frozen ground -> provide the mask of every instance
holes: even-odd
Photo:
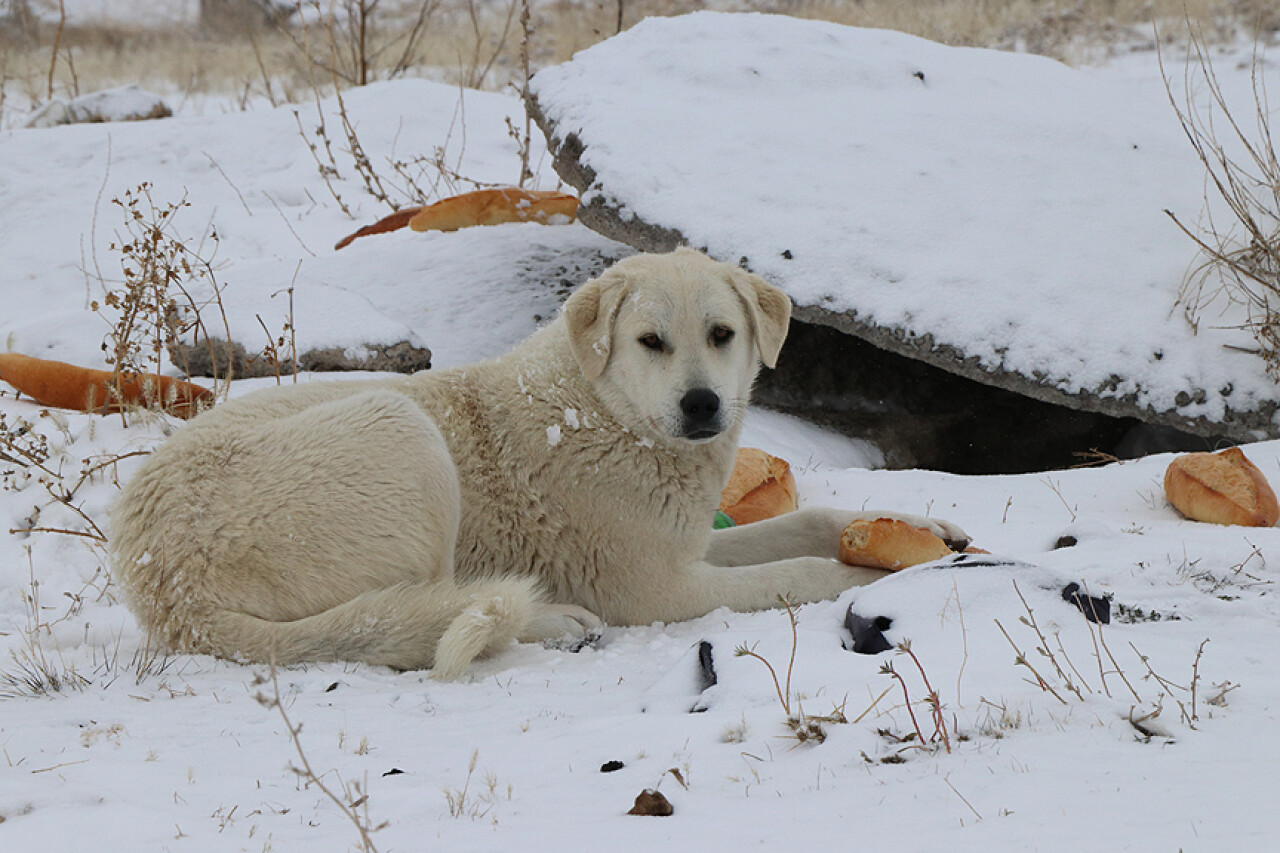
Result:
[[[745,439],[793,462],[803,502],[927,513],[962,523],[980,546],[1021,565],[922,568],[798,611],[791,705],[815,716],[841,709],[848,723],[824,722],[825,742],[796,743],[766,666],[733,650],[750,647],[785,676],[793,635],[786,613],[714,614],[688,623],[608,630],[599,645],[575,654],[533,646],[513,646],[456,684],[364,666],[322,664],[279,671],[279,689],[312,766],[331,787],[360,783],[380,851],[606,848],[610,850],[879,847],[901,850],[1273,850],[1280,683],[1272,651],[1280,621],[1275,588],[1280,531],[1211,527],[1181,520],[1164,502],[1159,485],[1167,455],[1098,469],[995,478],[876,470],[875,450],[769,412],[753,411]],[[297,334],[358,342],[389,329],[432,347],[438,365],[459,364],[506,349],[553,311],[565,284],[532,285],[563,265],[565,280],[623,248],[577,227],[505,226],[450,235],[391,234],[332,253],[332,242],[380,213],[348,169],[336,186],[358,215],[344,217],[316,171],[292,115],[286,110],[140,124],[16,131],[0,134],[0,333],[9,349],[96,365],[106,324],[85,307],[120,270],[110,246],[122,225],[111,199],[146,179],[158,201],[189,200],[174,226],[192,241],[219,231],[218,274],[233,323],[281,329],[280,290],[296,280]],[[0,538],[0,782],[0,850],[350,850],[359,837],[333,803],[289,769],[300,762],[279,713],[258,703],[263,669],[190,656],[135,660],[147,640],[122,604],[92,537],[45,531]],[[51,413],[4,395],[0,410],[13,441],[39,454],[37,435],[47,437],[47,473],[11,474],[0,494],[0,532],[32,526],[92,533],[139,456],[180,423]],[[468,93],[463,146],[454,89],[409,82],[370,87],[347,100],[373,158],[447,148],[463,175],[509,181],[518,167],[502,118],[519,110],[513,99]],[[889,641],[907,641],[941,702],[943,726],[933,721],[920,671],[907,654],[860,655],[843,649],[843,618],[851,601],[861,615],[890,617]],[[1112,598],[1112,624],[1094,629],[1058,593],[1071,580]],[[1089,71],[1105,86],[1153,91],[1153,56]],[[658,786],[676,807],[670,819],[625,816],[638,792]],[[22,683],[24,668],[61,673],[68,686],[34,697]],[[1280,441],[1245,448],[1274,484],[1280,482]],[[697,645],[710,642],[719,684],[699,695]],[[103,463],[64,506],[49,493]],[[236,382],[236,395],[273,380]],[[543,162],[541,186],[556,184]]]

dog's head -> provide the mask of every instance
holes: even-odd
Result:
[[[787,332],[792,305],[785,294],[756,276],[687,248],[663,255],[636,255],[622,261],[572,294],[564,309],[570,345],[582,371],[612,414],[631,430],[665,439],[704,441],[715,437],[741,421],[759,365],[774,366]]]

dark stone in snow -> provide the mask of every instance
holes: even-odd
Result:
[[[1106,598],[1091,596],[1082,591],[1080,584],[1072,582],[1062,590],[1062,598],[1078,608],[1089,622],[1103,625],[1110,624],[1110,601]]]
[[[627,813],[631,815],[656,816],[669,816],[673,814],[674,810],[673,806],[661,792],[654,789],[646,789],[637,796],[633,806]]]
[[[851,605],[846,614],[845,627],[850,632],[852,639],[848,649],[857,653],[872,655],[891,650],[893,646],[882,633],[891,627],[892,620],[883,616],[869,618],[858,615]]]
[[[700,680],[699,685],[700,692],[705,690],[717,684],[718,680],[714,665],[712,644],[708,641],[704,640],[699,643],[698,655]]]
[[[298,355],[298,369],[302,371],[327,372],[356,371],[377,371],[412,373],[431,368],[431,349],[414,345],[406,340],[388,344],[369,344],[349,350],[337,347],[309,350]],[[226,341],[214,338],[194,345],[176,343],[169,347],[170,361],[189,375],[223,378],[227,377],[228,347]],[[285,376],[293,374],[293,364],[284,351],[278,365],[260,354],[249,355],[241,342],[231,342],[230,362],[234,378],[268,377],[278,375]]]

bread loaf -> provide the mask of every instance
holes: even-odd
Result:
[[[575,217],[579,199],[573,195],[552,191],[527,190],[511,187],[478,190],[451,197],[421,208],[409,221],[409,228],[415,231],[452,231],[467,227],[492,225],[515,222],[535,222],[547,224],[556,216],[572,221]]]
[[[406,227],[409,223],[423,208],[422,206],[414,206],[401,209],[369,225],[362,227],[335,244],[335,250],[340,250],[359,238],[375,234],[386,233]]]
[[[1219,524],[1263,527],[1274,526],[1280,518],[1280,508],[1275,494],[1262,473],[1238,448],[1233,447],[1217,453],[1190,453],[1175,458],[1166,469],[1164,488],[1169,502],[1188,519]]]
[[[886,518],[880,518],[873,520],[857,520],[848,525],[841,534],[839,553],[840,560],[849,565],[884,569],[894,571],[945,557],[952,553],[945,542],[928,530],[915,527],[903,521]]]
[[[430,205],[406,207],[356,231],[335,244],[335,250],[342,249],[358,238],[398,230],[407,226],[413,231],[452,231],[474,226],[482,226],[516,222],[535,222],[549,225],[557,216],[568,222],[575,220],[578,201],[577,196],[553,191],[528,190],[512,187],[503,187],[478,190],[447,198]]]
[[[720,509],[738,525],[750,523],[793,511],[797,508],[797,493],[796,484],[788,463],[757,448],[740,448],[728,483],[721,495]]]

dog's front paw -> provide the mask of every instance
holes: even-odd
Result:
[[[942,538],[953,551],[962,551],[970,545],[971,538],[967,532],[959,526],[951,522],[937,519],[927,519],[930,531]]]
[[[905,522],[915,527],[925,529],[942,539],[952,551],[962,551],[970,544],[971,538],[960,526],[948,521],[909,514],[895,513],[881,513],[879,517],[886,517]]]
[[[545,647],[575,652],[598,641],[603,632],[604,624],[596,615],[583,608],[573,605],[543,604],[518,637],[520,642],[541,642]]]

